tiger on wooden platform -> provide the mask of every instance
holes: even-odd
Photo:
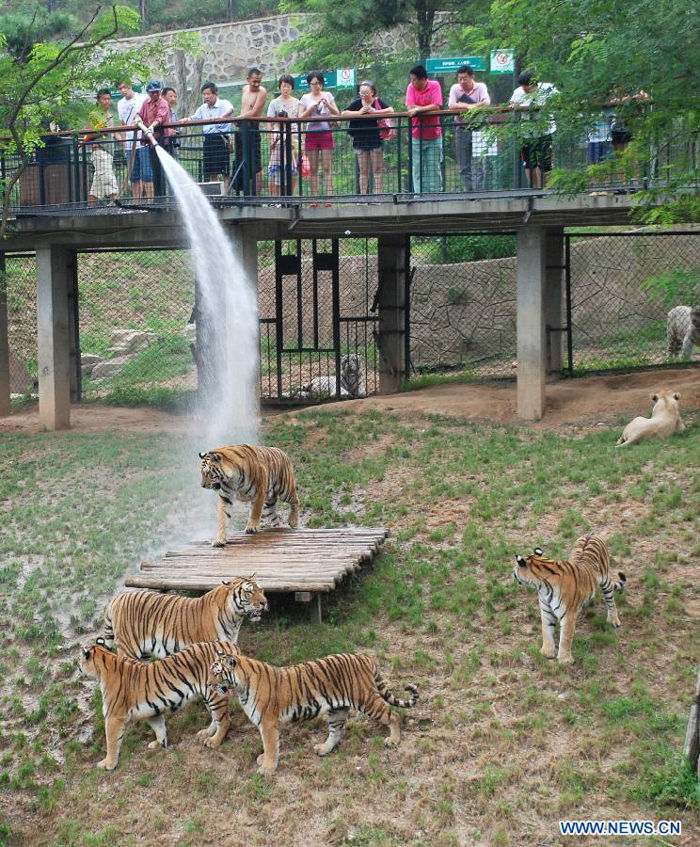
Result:
[[[201,487],[218,490],[217,537],[212,546],[223,547],[226,542],[226,519],[231,516],[227,511],[234,499],[253,502],[245,530],[248,534],[259,531],[261,519],[270,521],[271,526],[279,526],[281,521],[277,513],[278,498],[290,505],[289,526],[295,528],[298,524],[299,503],[294,473],[289,457],[281,449],[243,444],[217,448],[199,455],[201,459]]]
[[[573,662],[571,647],[579,612],[592,600],[598,587],[601,588],[607,609],[607,619],[616,629],[621,626],[614,599],[614,590],[622,591],[626,581],[625,574],[618,572],[618,581],[611,581],[609,570],[609,552],[605,541],[597,535],[590,534],[578,538],[569,561],[549,559],[543,556],[542,548],[535,548],[534,554],[524,558],[517,554],[514,575],[519,583],[533,586],[537,589],[541,613],[542,635],[541,653],[550,659],[556,656],[560,663],[569,664]],[[555,650],[554,633],[557,621],[560,625],[560,633],[558,655]]]
[[[265,595],[253,578],[233,578],[196,599],[146,590],[121,593],[111,600],[105,608],[105,641],[108,648],[116,647],[119,652],[133,659],[163,658],[197,642],[222,641],[237,643],[240,628],[245,618],[256,622],[268,607]]]
[[[207,685],[212,661],[238,654],[238,647],[225,641],[195,644],[167,658],[149,663],[142,663],[113,653],[107,649],[103,639],[98,638],[96,644],[80,650],[79,665],[82,674],[98,681],[101,689],[107,748],[107,756],[98,763],[98,767],[111,770],[117,766],[123,736],[127,722],[144,718],[155,732],[156,740],[149,743],[149,748],[167,747],[166,712],[174,712],[196,697],[202,696],[212,718],[210,726],[197,734],[207,747],[217,747],[222,743],[229,729],[228,697]]]
[[[400,717],[388,705],[404,708],[414,707],[419,693],[415,685],[405,686],[411,695],[407,701],[399,700],[390,692],[373,659],[365,655],[339,654],[288,667],[276,667],[240,654],[217,659],[211,666],[210,685],[222,694],[233,687],[247,716],[260,730],[264,752],[257,760],[259,772],[270,775],[277,769],[279,754],[279,726],[284,723],[302,721],[326,715],[330,732],[325,742],[314,746],[314,751],[320,756],[328,755],[342,739],[349,709],[355,708],[390,727],[390,735],[384,740],[387,746],[399,745],[400,739]]]

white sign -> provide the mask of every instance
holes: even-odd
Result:
[[[355,87],[356,71],[354,68],[345,68],[336,70],[336,88]]]
[[[490,73],[512,73],[514,70],[514,53],[510,50],[499,50],[497,51],[492,51],[490,55]]]

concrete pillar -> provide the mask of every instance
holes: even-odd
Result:
[[[545,400],[545,358],[546,336],[545,331],[546,231],[543,227],[523,226],[517,230],[517,409],[518,416],[527,420],[540,420],[544,412]]]
[[[6,279],[5,272],[5,253],[0,251],[0,417],[9,415],[11,410],[9,362],[9,346]]]
[[[396,392],[407,375],[406,346],[406,297],[407,293],[406,238],[400,235],[378,237],[378,288],[379,344],[379,394],[388,394]]]
[[[546,365],[547,377],[549,381],[557,380],[561,376],[563,348],[565,338],[563,308],[564,234],[563,227],[547,227],[546,232],[546,258],[545,317],[547,336]]]
[[[73,259],[70,248],[53,245],[46,247],[40,247],[36,249],[37,289],[38,367],[39,377],[39,422],[51,431],[70,427],[70,362],[69,295],[72,280],[71,273]]]

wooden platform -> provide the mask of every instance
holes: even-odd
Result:
[[[126,577],[125,586],[160,590],[183,589],[209,591],[231,577],[255,575],[256,582],[268,593],[293,592],[299,602],[309,602],[312,620],[321,620],[321,595],[334,589],[346,575],[357,570],[376,555],[388,534],[385,528],[342,528],[334,529],[300,529],[278,528],[251,535],[240,532],[230,535],[225,548],[213,548],[210,541],[194,542],[167,552],[161,561],[142,561],[139,573]]]

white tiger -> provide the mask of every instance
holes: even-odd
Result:
[[[351,397],[366,397],[366,388],[363,373],[363,361],[361,356],[357,354],[345,354],[340,360],[340,396],[344,398]],[[310,399],[325,399],[336,395],[336,375],[329,376],[318,376],[302,387],[297,396]]]
[[[670,310],[667,317],[667,350],[669,357],[676,356],[681,352],[682,358],[690,358],[693,345],[700,346],[700,306],[693,306],[679,305]]]

